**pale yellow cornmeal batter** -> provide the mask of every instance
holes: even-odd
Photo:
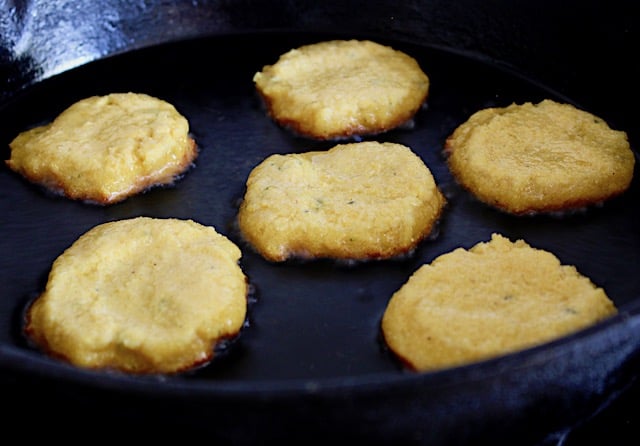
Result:
[[[545,100],[537,104],[527,103],[519,105],[513,104],[503,108],[490,108],[478,111],[456,129],[445,144],[449,167],[459,183],[484,202],[514,215],[573,210],[602,202],[623,193],[630,185],[633,175],[635,159],[625,132],[611,129],[602,119],[568,104],[563,104],[550,100]]]
[[[163,100],[139,93],[113,93],[103,96],[95,96],[80,100],[65,110],[51,123],[22,132],[10,143],[11,157],[6,162],[9,167],[31,181],[69,198],[99,204],[110,204],[118,202],[153,186],[170,184],[190,167],[197,156],[196,142],[189,136],[189,126],[187,120],[170,104]]]
[[[523,240],[511,241],[499,234],[493,234],[491,241],[479,243],[468,250],[460,248],[440,256],[430,263],[420,267],[392,297],[383,315],[382,330],[386,344],[408,367],[417,371],[430,371],[463,365],[499,356],[537,345],[576,331],[616,314],[617,310],[602,288],[598,287],[570,265],[562,265],[552,253],[531,247]]]
[[[53,263],[45,290],[28,310],[26,333],[43,351],[81,367],[93,369],[112,369],[130,373],[175,373],[191,369],[212,359],[217,342],[237,336],[244,324],[247,307],[247,280],[238,263],[241,256],[239,248],[213,228],[188,220],[140,217],[101,224],[86,232]]]
[[[333,40],[301,46],[285,53],[272,65],[265,66],[253,78],[257,90],[264,99],[270,116],[278,123],[298,134],[317,139],[335,140],[370,134],[381,133],[405,124],[410,121],[428,96],[429,79],[414,58],[390,47],[366,40]]]
[[[240,207],[238,217],[239,227],[245,239],[269,261],[281,261],[291,258],[328,258],[354,260],[387,258],[406,254],[431,233],[445,206],[445,200],[428,168],[421,159],[406,146],[393,143],[363,142],[337,145],[327,151],[315,151],[297,154],[271,155],[252,170],[246,184],[246,192]]]

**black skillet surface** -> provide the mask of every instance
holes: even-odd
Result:
[[[287,435],[304,437],[309,430],[320,436],[338,432],[346,438],[399,439],[415,442],[455,442],[485,434],[497,437],[496,443],[524,429],[535,442],[589,414],[628,379],[626,366],[636,350],[638,297],[640,293],[640,237],[637,178],[625,194],[600,206],[564,216],[512,217],[477,202],[454,183],[441,154],[445,138],[476,109],[548,98],[572,102],[544,86],[483,62],[431,47],[375,38],[415,57],[432,81],[427,106],[416,115],[414,128],[395,130],[370,139],[406,144],[422,157],[449,200],[437,232],[408,258],[352,264],[327,261],[267,263],[244,244],[235,227],[235,216],[249,171],[269,154],[327,149],[336,143],[302,139],[275,125],[265,114],[252,86],[252,74],[292,47],[329,38],[368,37],[364,35],[293,33],[260,33],[217,36],[160,45],[93,62],[37,84],[20,93],[0,109],[0,139],[8,143],[19,131],[48,121],[72,103],[86,96],[128,91],[147,93],[171,102],[188,120],[201,152],[193,169],[171,187],[154,189],[116,205],[101,207],[55,197],[4,168],[0,168],[0,280],[3,286],[0,304],[0,364],[38,379],[27,384],[51,393],[48,405],[61,398],[72,401],[81,414],[90,399],[97,400],[110,415],[119,414],[121,420],[132,420],[142,411],[153,418],[192,423],[225,439],[284,438],[285,416]],[[240,337],[204,368],[175,377],[133,377],[77,370],[32,350],[21,335],[22,312],[30,300],[43,288],[51,262],[80,235],[98,223],[138,216],[189,218],[216,228],[243,248],[241,264],[254,287],[247,326]],[[622,315],[584,332],[523,353],[459,369],[420,376],[402,370],[379,340],[379,322],[389,297],[422,264],[450,250],[488,240],[494,231],[550,251],[604,288]],[[123,407],[117,406],[121,398],[136,396]]]

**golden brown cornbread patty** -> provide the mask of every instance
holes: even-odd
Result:
[[[291,258],[371,259],[392,257],[407,253],[430,234],[441,214],[445,201],[429,169],[418,156],[405,146],[392,143],[363,142],[337,145],[327,151],[315,151],[297,154],[271,155],[254,168],[248,177],[245,195],[238,213],[239,228],[245,239],[268,260],[281,261]]]
[[[493,234],[491,241],[478,243],[468,250],[460,248],[440,256],[430,263],[420,267],[392,297],[384,313],[381,326],[385,342],[394,353],[411,368],[417,371],[427,371],[462,365],[498,356],[543,343],[581,329],[615,314],[617,310],[604,291],[578,272],[574,266],[562,264],[552,253],[530,247],[523,239],[512,242],[499,234]]]
[[[459,183],[483,202],[513,214],[528,214],[576,209],[599,203],[618,195],[628,188],[633,176],[635,159],[625,132],[611,129],[602,119],[568,104],[561,104],[549,99],[538,103],[513,104],[503,108],[490,108],[478,111],[456,129],[446,141],[445,147],[449,168]]]
[[[45,290],[28,309],[25,331],[29,338],[44,351],[80,367],[95,369],[111,369],[136,374],[181,372],[202,364],[213,358],[215,346],[222,340],[235,337],[243,326],[247,309],[247,280],[238,263],[241,256],[239,248],[213,228],[188,220],[140,217],[101,224],[87,231],[54,261]]]
[[[12,169],[31,181],[69,198],[99,204],[110,204],[118,202],[153,186],[170,184],[191,166],[197,155],[196,143],[189,135],[188,121],[170,103],[141,93],[114,93],[103,96],[95,96],[83,99],[71,105],[50,123],[22,132],[10,143],[11,155],[6,164]]]
[[[367,40],[331,40],[302,46],[286,52],[272,65],[266,65],[253,78],[257,90],[264,100],[269,114],[276,122],[298,134],[317,139],[336,140],[357,136],[381,133],[405,124],[412,119],[428,95],[429,79],[414,58],[398,50]]]

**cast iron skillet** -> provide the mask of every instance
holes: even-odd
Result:
[[[3,24],[2,68],[8,81],[0,103],[1,140],[7,143],[21,130],[47,121],[81,97],[118,91],[144,92],[170,101],[187,117],[201,152],[194,168],[172,187],[154,189],[117,205],[101,207],[64,200],[26,182],[5,167],[0,170],[0,276],[3,286],[0,308],[0,377],[17,415],[41,424],[71,418],[97,428],[105,423],[157,430],[186,427],[214,439],[245,443],[270,440],[364,440],[375,443],[458,444],[489,438],[494,444],[534,444],[555,439],[635,380],[639,336],[638,319],[640,237],[637,178],[627,193],[601,206],[564,216],[511,217],[478,203],[455,184],[446,168],[441,150],[446,135],[478,108],[551,98],[572,103],[600,115],[615,128],[626,130],[634,148],[638,129],[631,119],[632,91],[619,101],[589,92],[583,76],[596,80],[601,72],[576,73],[583,65],[581,50],[566,34],[560,49],[509,31],[534,28],[525,17],[551,28],[558,22],[523,13],[508,15],[504,5],[490,11],[469,1],[446,7],[438,2],[423,2],[406,8],[381,2],[362,10],[356,2],[319,6],[233,2],[216,4],[149,3],[144,7],[113,1],[96,10],[88,4],[69,3],[55,9],[38,3],[11,3]],[[331,261],[268,263],[246,246],[237,233],[234,218],[248,172],[268,154],[324,149],[334,144],[301,139],[274,125],[264,113],[251,82],[252,74],[293,46],[333,38],[371,38],[414,55],[432,81],[428,105],[416,115],[414,128],[396,130],[373,138],[411,146],[427,164],[450,201],[436,234],[406,259],[342,265]],[[189,218],[215,227],[243,247],[242,265],[253,286],[248,325],[239,338],[222,350],[210,365],[176,377],[136,377],[80,370],[47,357],[30,347],[21,334],[22,311],[43,287],[52,261],[81,234],[98,223],[141,215]],[[494,231],[555,253],[565,263],[572,264],[606,290],[621,311],[618,316],[574,335],[515,354],[464,367],[419,375],[404,370],[380,342],[379,322],[388,298],[416,268],[442,253],[489,239]],[[582,19],[603,18],[598,4],[586,3]],[[606,13],[625,22],[625,11],[612,4]],[[551,67],[548,56],[554,51],[566,56]],[[491,32],[472,34],[482,20]],[[349,10],[351,27],[337,27]],[[557,9],[554,20],[566,18],[567,11]],[[600,42],[590,50],[597,55],[606,45]],[[537,66],[516,48],[546,65]],[[65,403],[65,416],[57,416],[59,404]],[[620,84],[606,84],[614,91],[624,91]],[[624,71],[619,81],[632,80],[632,75]]]

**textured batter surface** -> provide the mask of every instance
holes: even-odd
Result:
[[[405,146],[392,143],[362,142],[337,145],[327,151],[315,151],[299,154],[271,155],[253,169],[246,183],[246,192],[238,214],[239,227],[245,239],[268,260],[281,261],[291,257],[309,258],[364,259],[392,257],[407,253],[430,234],[442,211],[445,201],[429,169],[418,156]]]
[[[105,96],[93,96],[74,103],[49,124],[31,129],[21,133],[10,143],[11,157],[6,162],[9,167],[31,181],[69,198],[100,204],[109,204],[121,201],[132,195],[157,185],[169,184],[190,167],[197,156],[197,148],[194,140],[190,138],[188,121],[172,105],[163,100],[139,93],[113,93]]]
[[[239,248],[213,228],[189,220],[138,218],[100,224],[87,232],[53,262],[45,290],[28,309],[25,333],[44,351],[78,366],[94,369],[114,369],[129,373],[172,373],[187,370],[210,360],[219,341],[237,336],[244,323],[247,305],[247,280],[238,263],[241,255]]]
[[[633,176],[635,160],[625,132],[613,130],[600,118],[567,104],[546,100],[537,104],[527,103],[520,105],[515,104],[502,108],[489,108],[477,112],[455,130],[445,143],[445,151],[448,155],[448,165],[460,184],[485,203],[514,214],[528,214],[576,209],[599,203],[622,193],[628,188]]]
[[[405,124],[410,121],[427,98],[429,86],[429,79],[415,59],[400,51],[371,41],[347,40],[332,40],[299,47],[281,55],[276,64],[264,66],[262,70],[254,75],[255,86],[265,101],[269,114],[275,121],[299,134],[318,139],[343,139],[355,136],[381,133]]]
[[[533,248],[522,240],[512,242],[498,234],[494,234],[489,242],[482,242],[467,250],[460,248],[440,256],[431,263],[421,266],[392,297],[382,318],[382,331],[388,347],[411,368],[420,372],[462,365],[519,350],[557,338],[588,326],[615,314],[617,310],[604,291],[578,272],[574,266],[564,265],[550,252]]]

